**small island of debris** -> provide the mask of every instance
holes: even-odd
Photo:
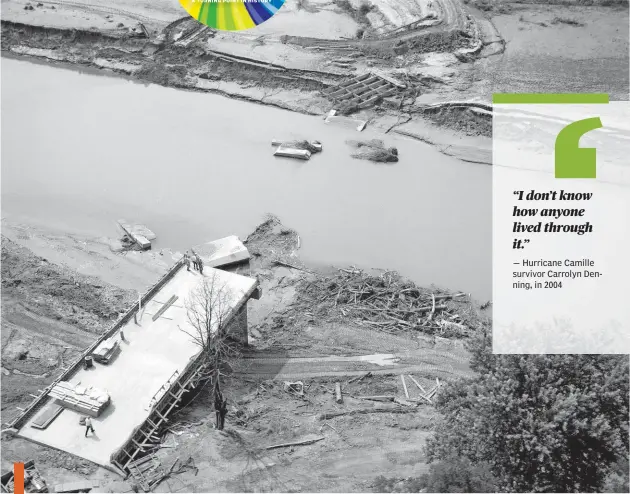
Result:
[[[387,163],[398,162],[398,150],[394,147],[387,148],[382,140],[376,139],[366,140],[366,141],[349,140],[345,143],[357,149],[351,156],[357,159],[366,159],[374,162]]]

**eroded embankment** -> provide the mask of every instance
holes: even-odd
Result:
[[[2,387],[2,418],[5,423],[18,413],[14,407],[32,402],[32,396],[28,393],[37,394],[37,389],[45,387],[67,362],[73,359],[119,316],[135,299],[136,292],[115,287],[95,277],[86,276],[37,256],[27,249],[2,236]]]
[[[98,32],[73,29],[50,28],[7,21],[2,21],[2,52],[21,56],[36,57],[44,60],[109,70],[142,81],[171,87],[212,92],[309,114],[320,114],[326,111],[330,103],[318,95],[321,90],[342,77],[331,74],[277,68],[273,70],[242,60],[229,60],[224,56],[198,46],[180,47],[172,44],[160,43],[134,37],[118,37]]]

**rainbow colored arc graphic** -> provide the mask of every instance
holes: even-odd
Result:
[[[179,0],[182,7],[194,18],[200,22],[212,28],[229,31],[238,31],[253,28],[271,18],[282,6],[285,0]]]

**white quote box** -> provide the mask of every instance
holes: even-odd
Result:
[[[499,104],[494,106],[493,127],[493,352],[513,354],[630,354],[630,102],[611,102],[607,104]],[[579,141],[579,148],[596,148],[596,178],[555,178],[555,142],[560,131],[572,122],[599,116],[602,127],[586,132]],[[515,221],[530,227],[540,225],[541,231],[514,232]],[[521,210],[532,210],[525,216],[514,217],[514,206]],[[541,215],[555,208],[558,218]],[[584,209],[583,216],[564,216],[569,213]],[[526,200],[532,191],[539,194],[536,200]],[[551,222],[555,225],[546,227],[560,232],[545,232],[545,226]],[[515,240],[521,240],[520,249],[514,248]]]

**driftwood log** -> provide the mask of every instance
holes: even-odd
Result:
[[[325,420],[341,416],[349,415],[353,415],[375,413],[392,413],[396,414],[403,413],[408,413],[416,410],[414,409],[388,408],[368,408],[366,409],[359,409],[337,412],[329,412],[323,413],[319,416],[319,420]]]

